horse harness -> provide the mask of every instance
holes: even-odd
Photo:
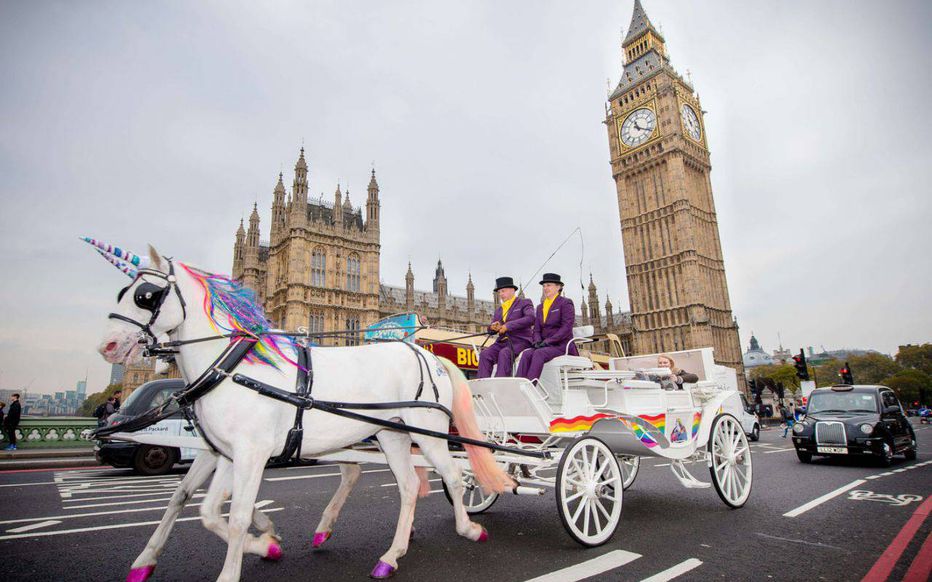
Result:
[[[185,302],[178,287],[171,259],[166,259],[169,266],[168,275],[152,269],[141,269],[136,280],[147,274],[167,280],[168,285],[163,288],[144,280],[134,291],[134,302],[138,308],[152,312],[150,320],[144,324],[116,313],[109,314],[109,318],[123,321],[139,327],[144,335],[147,355],[170,357],[177,353],[173,348],[189,343],[230,337],[230,343],[203,373],[161,405],[119,424],[99,428],[92,432],[94,437],[105,437],[118,432],[134,432],[153,425],[177,412],[171,405],[177,403],[187,421],[192,424],[214,452],[228,458],[211,440],[201,427],[194,408],[194,403],[219,385],[226,378],[261,395],[296,407],[294,422],[281,453],[271,459],[276,462],[285,462],[294,457],[300,458],[303,435],[303,415],[305,410],[316,409],[332,414],[393,430],[424,435],[462,444],[509,452],[525,456],[548,457],[549,453],[523,450],[460,436],[407,425],[403,423],[364,415],[351,410],[382,410],[402,408],[427,408],[441,411],[453,422],[452,412],[439,402],[439,392],[425,355],[414,346],[404,341],[399,342],[411,350],[417,360],[420,378],[414,400],[393,402],[361,403],[315,400],[311,395],[314,377],[310,346],[297,344],[298,361],[295,391],[289,392],[234,371],[259,341],[258,336],[241,333],[190,340],[159,343],[152,329],[172,288],[179,299],[183,313],[183,322],[186,314]],[[434,402],[420,400],[424,386],[424,370],[425,366],[435,398]],[[135,283],[135,281],[119,292],[118,302]]]

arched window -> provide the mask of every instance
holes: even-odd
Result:
[[[311,282],[312,286],[321,287],[326,287],[326,254],[323,248],[319,247],[313,250],[311,265]]]
[[[360,289],[360,260],[358,255],[353,254],[347,257],[346,270],[346,289],[349,291],[358,292]]]

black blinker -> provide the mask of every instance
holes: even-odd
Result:
[[[134,291],[134,302],[139,308],[153,312],[161,305],[163,298],[169,287],[161,287],[152,283],[146,282],[142,282]]]

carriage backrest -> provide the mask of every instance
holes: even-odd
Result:
[[[586,326],[573,327],[573,338],[588,338],[594,335],[594,326],[590,325],[584,325]]]

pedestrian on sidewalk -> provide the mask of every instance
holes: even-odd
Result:
[[[121,399],[123,391],[121,390],[116,390],[112,396],[114,400],[113,405],[113,412],[118,412],[121,405]]]
[[[20,395],[16,393],[11,396],[12,401],[2,425],[4,432],[11,444],[6,447],[6,450],[16,450],[16,431],[20,422],[21,410],[21,405],[19,401]]]

